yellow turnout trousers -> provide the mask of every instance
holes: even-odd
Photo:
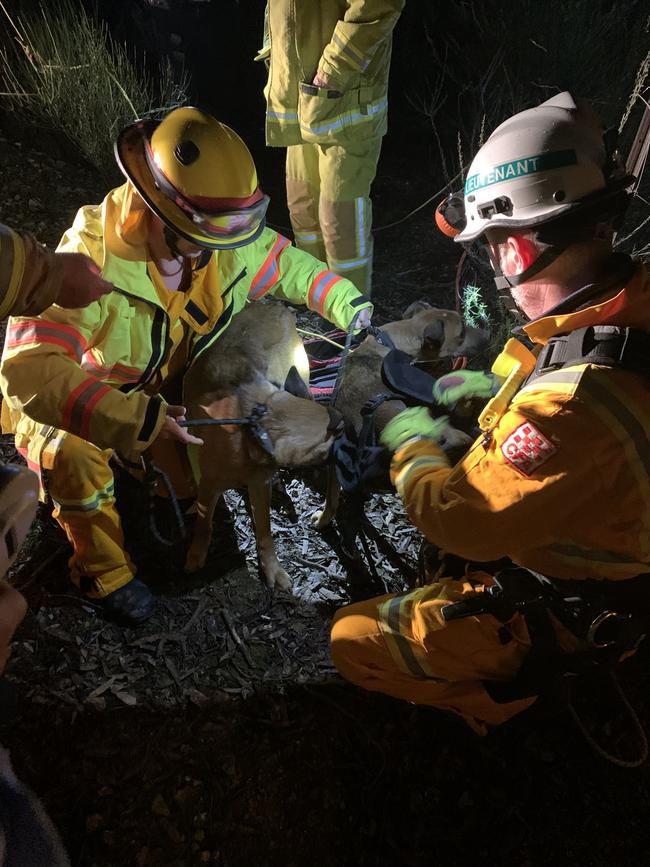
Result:
[[[488,727],[502,723],[531,705],[535,699],[529,698],[502,704],[495,702],[484,689],[483,681],[508,681],[517,673],[531,645],[523,618],[518,613],[505,625],[491,615],[474,616],[446,622],[441,613],[443,607],[475,591],[476,586],[466,581],[444,579],[407,593],[379,597],[341,608],[336,614],[331,632],[331,650],[334,663],[342,676],[365,689],[382,692],[397,698],[456,712],[478,733],[485,734]],[[565,636],[559,636],[560,646],[565,643]]]
[[[73,554],[69,562],[72,580],[90,598],[101,598],[127,584],[135,574],[135,568],[124,548],[124,538],[120,518],[115,507],[113,471],[108,464],[113,452],[109,449],[100,449],[75,435],[67,435],[57,450],[52,467],[46,474],[46,487],[54,506],[53,515],[66,534],[73,548]]]
[[[53,515],[66,534],[73,548],[73,554],[69,562],[73,582],[90,598],[101,598],[127,584],[135,574],[136,569],[124,547],[124,535],[114,496],[114,474],[109,462],[113,454],[111,449],[100,449],[75,435],[67,435],[55,454],[52,468],[45,473],[47,491],[52,499],[54,507]],[[194,491],[188,476],[189,466],[174,442],[156,443],[151,450],[153,461],[167,473],[178,497],[188,496]]]
[[[371,185],[375,175],[381,146],[381,138],[371,137],[344,146],[306,143],[287,147],[286,176],[287,198],[296,245],[327,264],[330,270],[348,279],[361,291],[369,295],[371,290],[373,248],[372,229],[372,205],[369,197]]]

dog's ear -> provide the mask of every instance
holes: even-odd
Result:
[[[290,370],[286,377],[285,382],[283,387],[285,391],[297,397],[308,399],[312,399],[312,397],[308,387],[300,375],[295,365],[290,368]]]
[[[445,332],[443,320],[438,320],[428,324],[423,333],[422,344],[422,348],[430,352],[435,351],[439,351],[445,339]]]
[[[402,319],[408,319],[412,318],[419,313],[425,310],[431,309],[432,305],[426,301],[420,300],[410,304],[404,311],[402,315]]]

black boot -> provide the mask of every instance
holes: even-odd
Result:
[[[155,598],[145,583],[135,576],[125,585],[100,599],[88,600],[100,609],[101,613],[105,619],[123,626],[135,626],[141,624],[153,614],[155,603]]]

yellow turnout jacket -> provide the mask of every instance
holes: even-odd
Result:
[[[332,273],[321,262],[292,246],[288,240],[269,228],[256,241],[244,247],[212,253],[206,266],[194,272],[190,289],[185,293],[168,291],[142,245],[148,211],[129,183],[110,192],[101,205],[83,207],[61,241],[59,250],[86,253],[101,267],[103,277],[114,284],[115,290],[85,308],[70,310],[53,305],[40,316],[11,318],[0,368],[0,381],[4,398],[2,414],[3,430],[15,432],[17,447],[27,449],[29,461],[47,468],[66,433],[76,434],[101,448],[112,448],[125,455],[137,454],[150,445],[162,426],[166,405],[157,394],[181,345],[182,365],[187,366],[227,328],[233,316],[249,302],[259,300],[269,293],[294,303],[304,304],[345,329],[357,311],[371,305],[350,282]]]
[[[266,131],[267,145],[286,146],[306,142],[341,145],[365,137],[385,135],[387,125],[387,92],[393,30],[406,0],[269,0],[266,10],[264,44],[256,59],[269,61],[269,74],[265,92],[267,102]],[[325,73],[340,92],[338,96],[310,84],[317,70]]]
[[[533,352],[510,340],[493,369],[510,377],[482,415],[485,430],[458,465],[450,467],[439,448],[424,439],[411,441],[394,455],[391,474],[411,519],[433,543],[468,560],[489,561],[509,556],[515,563],[561,579],[627,579],[650,570],[650,382],[639,374],[625,369],[582,364],[543,374],[525,385],[541,347],[553,336],[591,325],[621,325],[650,332],[650,276],[640,264],[628,284],[609,299],[572,314],[542,318],[524,329],[536,346]]]

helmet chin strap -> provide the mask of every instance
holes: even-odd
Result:
[[[184,261],[189,258],[182,253],[178,247],[178,243],[179,237],[166,223],[163,227],[163,234],[165,242],[170,251],[175,259],[181,259]],[[212,255],[212,251],[208,250],[203,250],[197,258],[197,263],[193,270],[197,271],[207,266]]]
[[[572,242],[568,241],[554,244],[543,251],[529,267],[517,275],[505,275],[501,269],[499,258],[494,252],[490,244],[486,240],[485,245],[494,273],[494,279],[499,298],[509,311],[519,317],[523,316],[528,319],[526,315],[517,305],[511,293],[512,288],[528,281],[541,272],[553,262],[558,259]]]

